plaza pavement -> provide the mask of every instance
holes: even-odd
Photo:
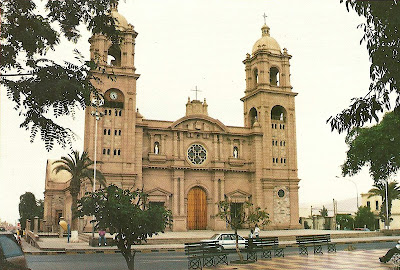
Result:
[[[290,255],[283,258],[262,259],[254,263],[242,265],[236,264],[225,265],[211,268],[202,268],[205,269],[232,270],[256,270],[260,269],[267,270],[283,270],[281,269],[290,270],[324,270],[328,269],[355,270],[364,270],[368,269],[379,270],[384,270],[393,269],[393,264],[389,262],[385,264],[379,262],[377,258],[383,254],[381,248],[376,250],[365,250],[343,251],[339,251],[335,253],[326,253],[322,254],[305,256],[303,255]]]
[[[374,242],[395,242],[399,240],[400,236],[383,236],[382,234],[371,232],[349,231],[306,230],[277,230],[273,231],[262,231],[260,234],[261,237],[268,236],[278,236],[280,241],[280,245],[291,247],[295,246],[295,235],[318,234],[331,234],[333,242],[340,244],[350,244]],[[53,254],[108,253],[115,253],[119,252],[116,246],[111,246],[93,247],[89,246],[88,242],[82,241],[75,243],[68,243],[66,237],[62,238],[57,238],[41,237],[37,244],[36,248],[23,241],[23,249],[26,254],[42,255]],[[214,231],[191,231],[187,232],[166,232],[149,238],[148,244],[136,245],[133,248],[140,252],[161,252],[184,251],[184,242],[195,242],[209,238],[214,234],[220,232]],[[243,236],[247,236],[249,230],[242,230],[237,233]],[[106,237],[112,238],[111,234]]]

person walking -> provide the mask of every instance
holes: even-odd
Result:
[[[103,241],[104,245],[105,246],[107,245],[105,236],[106,232],[104,229],[100,229],[99,232],[99,244],[97,245],[101,246]]]
[[[396,245],[396,246],[388,250],[386,254],[384,256],[380,257],[379,258],[380,262],[385,263],[387,263],[393,256],[393,255],[397,253],[400,254],[400,240],[399,240]]]

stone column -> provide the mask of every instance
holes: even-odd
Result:
[[[40,217],[36,216],[34,218],[34,229],[33,233],[36,234],[38,233],[39,222],[39,218]]]
[[[178,216],[178,200],[179,196],[178,187],[178,177],[174,177],[173,180],[173,210],[172,208],[173,214],[174,216]]]
[[[173,138],[174,138],[173,142],[175,144],[173,144],[174,146],[173,153],[175,161],[179,156],[178,153],[178,138],[176,130],[173,134]]]
[[[184,178],[182,178],[184,177],[180,178],[180,188],[179,186],[180,190],[179,194],[180,196],[180,214],[181,216],[185,215],[184,210],[184,194],[185,196],[184,191]]]
[[[28,231],[32,230],[31,229],[31,221],[32,220],[28,219],[26,221],[26,226],[25,230]]]
[[[81,233],[83,232],[84,224],[84,217],[79,217],[78,220],[78,232]]]

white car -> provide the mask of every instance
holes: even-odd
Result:
[[[218,240],[219,242],[219,246],[220,244],[223,249],[235,249],[236,247],[236,239],[235,234],[231,233],[222,233],[218,234],[214,234],[210,239],[202,240],[203,242],[212,241]],[[245,247],[246,239],[245,239],[239,235],[238,236],[238,241],[239,249],[244,249]]]

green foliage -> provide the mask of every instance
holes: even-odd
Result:
[[[328,211],[326,207],[324,205],[323,207],[320,211],[320,215],[323,217],[327,217],[328,215]]]
[[[365,17],[365,22],[358,26],[364,33],[360,43],[365,43],[370,57],[370,74],[371,82],[365,97],[353,98],[350,106],[334,117],[331,117],[326,121],[330,123],[332,130],[336,129],[339,133],[345,131],[349,131],[355,127],[363,126],[367,122],[378,121],[377,113],[382,112],[391,108],[391,99],[395,97],[395,111],[400,105],[400,55],[399,51],[400,45],[400,9],[400,4],[397,0],[377,1],[340,0],[341,3],[345,1],[348,12],[351,8],[360,16]]]
[[[96,216],[96,228],[108,228],[111,233],[116,233],[116,242],[127,263],[129,269],[134,269],[134,262],[135,250],[131,250],[131,245],[146,242],[148,237],[151,237],[159,232],[163,232],[166,228],[172,224],[172,213],[163,207],[155,206],[149,207],[147,200],[147,194],[139,190],[133,191],[121,189],[114,185],[111,185],[103,189],[99,190],[94,193],[88,193],[78,201],[78,212],[79,216],[92,215]]]
[[[254,207],[252,203],[246,200],[239,208],[236,201],[234,202],[228,199],[223,200],[218,202],[218,212],[217,217],[218,217],[226,221],[227,225],[228,223],[234,231],[236,236],[236,250],[238,254],[241,262],[243,261],[243,257],[240,252],[238,244],[237,230],[243,227],[243,225],[253,225],[257,224],[263,226],[270,222],[269,218],[269,214],[267,213],[259,207]]]
[[[72,151],[72,153],[67,155],[69,157],[62,157],[61,160],[54,161],[53,164],[56,165],[53,170],[57,173],[61,171],[66,171],[71,175],[69,187],[69,191],[71,195],[72,199],[71,209],[71,213],[73,213],[71,223],[71,229],[76,231],[77,227],[77,222],[76,215],[74,214],[77,207],[77,202],[79,193],[81,189],[81,185],[84,181],[89,180],[93,184],[94,174],[94,170],[91,166],[95,163],[89,158],[88,152],[85,151],[80,154],[79,151]],[[102,173],[98,170],[96,170],[96,180],[102,185],[106,185],[105,178]]]
[[[354,226],[358,228],[362,228],[366,227],[371,230],[375,230],[375,216],[369,207],[364,206],[360,206],[358,209],[354,222]]]
[[[354,229],[354,219],[351,215],[347,214],[337,214],[336,217],[336,224],[339,225],[341,230],[350,230]]]
[[[31,220],[31,228],[27,228],[32,230],[33,226],[33,221],[36,216],[40,218],[41,220],[43,217],[43,213],[44,209],[43,200],[36,200],[35,195],[30,192],[26,192],[20,196],[19,209],[20,218],[19,220],[21,224],[22,229],[25,229],[26,225],[26,220],[29,219]]]
[[[381,220],[385,222],[386,220],[386,183],[378,182],[373,185],[374,187],[367,192],[371,195],[369,195],[369,198],[373,196],[380,196],[382,199],[382,204],[380,210],[379,216]],[[393,200],[400,199],[400,188],[397,183],[398,182],[393,181],[388,184],[387,196],[388,198],[388,218],[389,218],[387,222],[390,223],[391,218],[391,214],[392,204]]]
[[[104,0],[96,1],[86,0],[60,1],[46,0],[46,12],[37,8],[34,0],[4,0],[0,2],[1,16],[1,27],[0,70],[2,74],[0,82],[7,90],[7,95],[15,104],[15,109],[25,118],[20,127],[31,131],[31,142],[39,132],[47,150],[51,150],[55,142],[64,147],[71,146],[71,142],[74,138],[72,131],[57,124],[48,114],[52,114],[56,117],[69,115],[74,116],[75,110],[90,105],[90,95],[99,96],[98,91],[91,85],[91,80],[97,80],[90,71],[98,68],[95,63],[84,61],[78,51],[74,48],[76,65],[69,60],[57,63],[47,58],[47,52],[56,49],[60,42],[60,38],[64,37],[75,44],[80,38],[78,27],[84,25],[92,34],[101,33],[117,43],[120,41],[119,32],[115,27],[116,20],[110,16],[110,3],[117,0]]]
[[[352,176],[356,174],[365,166],[369,166],[369,172],[375,181],[386,179],[398,171],[400,164],[400,133],[398,132],[400,129],[400,112],[391,112],[386,114],[380,123],[371,127],[365,128],[357,128],[352,130],[346,137],[346,142],[349,147],[346,160],[342,167],[342,172],[343,176],[347,175]]]

